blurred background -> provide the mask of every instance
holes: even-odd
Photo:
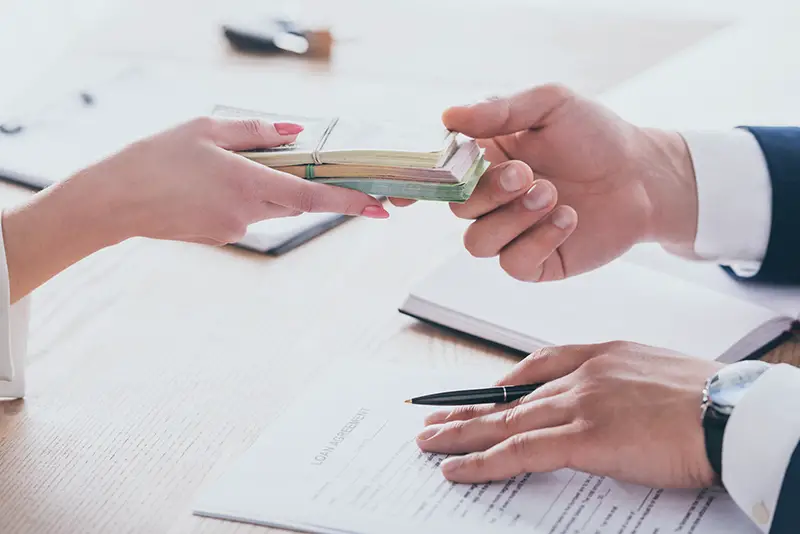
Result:
[[[760,98],[750,78],[759,77],[761,91],[793,93],[800,74],[792,53],[800,8],[788,0],[465,0],[0,0],[0,127],[13,133],[0,136],[0,178],[39,188],[64,178],[136,139],[198,115],[210,114],[216,104],[269,112],[310,116],[348,115],[353,117],[437,121],[444,108],[549,82],[560,82],[587,96],[605,99],[631,120],[687,128],[691,105],[703,107],[704,126],[728,126],[730,121],[786,118],[785,106],[765,107],[772,99]],[[647,87],[626,93],[625,89],[648,77]],[[742,106],[742,92],[753,92],[749,109]],[[4,205],[23,197],[8,190]]]
[[[120,122],[121,109],[127,110],[123,123],[102,137],[81,137],[74,125],[73,160],[56,168],[30,168],[31,173],[62,173],[128,141],[190,115],[208,113],[214,104],[245,105],[273,112],[436,117],[446,106],[556,80],[588,95],[599,95],[739,21],[786,9],[786,2],[731,0],[695,1],[687,0],[300,0],[0,0],[0,120],[9,121],[61,120],[64,124],[77,122],[73,92],[89,92],[101,107],[112,101],[118,113],[102,112],[102,120]],[[269,40],[276,16],[293,24],[299,31],[333,38],[327,47],[325,37],[311,43],[311,54],[282,50],[264,53],[242,52],[223,30],[225,26]],[[0,169],[9,165],[0,149]],[[135,72],[136,82],[118,80]],[[22,168],[29,164],[21,161],[10,165]]]
[[[197,115],[209,114],[217,103],[277,113],[436,120],[447,106],[511,92],[545,82],[560,82],[588,96],[605,98],[634,79],[717,46],[718,51],[680,71],[681,83],[672,77],[669,90],[637,91],[643,114],[629,101],[623,106],[633,120],[648,120],[654,107],[640,98],[643,93],[655,99],[709,99],[723,117],[730,115],[730,105],[720,102],[746,69],[770,59],[777,65],[794,61],[779,36],[794,36],[799,9],[790,0],[639,0],[0,0],[0,125],[38,124],[23,136],[0,138],[0,177],[23,176],[26,185],[45,185],[68,175],[137,138]],[[769,58],[746,43],[757,41],[777,55]],[[786,76],[800,76],[800,69],[785,68]],[[751,115],[763,120],[763,108]],[[39,157],[46,147],[49,158]],[[794,87],[780,82],[774,87]]]
[[[452,96],[503,92],[542,81],[560,80],[582,91],[598,93],[693,44],[734,21],[785,8],[788,2],[732,0],[693,1],[689,0],[313,0],[292,1],[262,0],[0,0],[0,66],[3,82],[0,92],[0,104],[27,91],[37,78],[68,63],[112,58],[116,61],[170,62],[189,67],[249,67],[270,77],[303,74],[325,79],[421,88],[428,86]],[[327,62],[294,57],[251,58],[235,54],[225,40],[219,26],[235,21],[256,26],[274,14],[289,16],[308,25],[329,29],[336,39]]]
[[[351,116],[436,120],[445,107],[549,82],[561,82],[590,97],[605,97],[641,75],[718,45],[719,51],[681,71],[682,83],[672,79],[668,93],[644,92],[654,98],[707,99],[716,106],[745,70],[737,65],[794,62],[789,45],[777,43],[781,35],[794,36],[799,9],[792,0],[483,0],[0,0],[0,125],[45,124],[16,139],[8,135],[0,145],[0,176],[26,176],[27,183],[47,175],[42,184],[63,177],[137,138],[193,116],[210,113],[217,103],[271,112],[310,115],[346,114]],[[642,115],[627,101],[624,107],[636,119],[647,120],[654,105],[648,103]],[[778,54],[768,58],[745,43],[753,41]],[[719,105],[720,117],[730,113],[730,107]],[[47,146],[49,159],[38,155]],[[785,68],[788,77],[800,69]],[[752,115],[763,120],[763,109]]]

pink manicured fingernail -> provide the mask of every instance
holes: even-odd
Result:
[[[431,438],[437,434],[439,430],[439,428],[435,426],[432,426],[427,428],[417,435],[417,440],[421,441],[425,441]]]
[[[294,135],[298,134],[304,130],[303,126],[298,124],[285,122],[280,122],[278,123],[274,123],[274,127],[277,132],[281,135]]]
[[[384,219],[389,218],[389,214],[383,207],[379,206],[368,206],[362,211],[361,215],[371,218],[380,219]]]
[[[569,209],[561,207],[553,215],[552,221],[555,226],[563,230],[568,229],[574,222],[574,213]]]

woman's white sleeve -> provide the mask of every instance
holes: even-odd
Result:
[[[29,296],[11,305],[10,302],[9,274],[2,228],[2,220],[0,216],[0,398],[22,398],[25,393],[25,361],[26,357],[29,319]]]

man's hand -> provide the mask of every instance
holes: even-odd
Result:
[[[546,382],[544,386],[520,401],[506,405],[470,406],[432,414],[416,441],[424,451],[466,455],[446,459],[442,465],[444,475],[451,481],[473,483],[505,479],[526,472],[546,472],[567,468],[655,487],[705,487],[713,484],[715,475],[707,459],[701,420],[701,398],[705,380],[721,367],[719,363],[681,356],[663,350],[627,343],[617,343],[544,349],[528,357],[497,384],[510,385]]]
[[[459,217],[475,220],[464,235],[465,247],[476,257],[499,257],[501,266],[515,278],[528,281],[557,280],[594,269],[621,255],[637,242],[652,241],[690,252],[696,232],[697,204],[694,174],[687,147],[678,134],[639,128],[614,115],[609,110],[560,86],[546,85],[511,96],[447,110],[442,117],[446,127],[479,140],[492,166],[466,204],[452,204],[452,211]]]

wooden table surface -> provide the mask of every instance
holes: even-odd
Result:
[[[461,246],[464,223],[452,217],[445,205],[425,204],[393,211],[389,221],[354,220],[284,256],[271,258],[230,247],[221,249],[177,243],[135,239],[99,253],[63,273],[34,293],[26,400],[3,403],[0,428],[0,533],[198,532],[219,533],[264,532],[260,527],[193,517],[190,506],[199,487],[221,474],[291,402],[293,385],[332,373],[341,362],[363,359],[399,362],[427,369],[470,365],[495,378],[517,360],[508,353],[420,324],[396,312],[412,283]],[[404,88],[413,98],[391,103],[395,112],[433,110],[478,94],[498,93],[556,79],[594,96],[723,28],[725,22],[711,19],[627,17],[614,12],[571,12],[515,2],[405,2],[379,1],[316,2],[343,37],[329,63],[293,58],[245,58],[230,51],[220,37],[218,22],[256,2],[199,2],[195,0],[144,0],[121,5],[106,25],[80,37],[64,52],[69,59],[96,56],[124,59],[153,59],[210,68],[237,65],[275,80],[304,79],[353,88],[353,99],[373,87]],[[0,203],[10,205],[31,192],[5,184],[0,187]],[[796,343],[775,350],[769,359],[800,362]],[[380,106],[379,98],[364,105]]]

